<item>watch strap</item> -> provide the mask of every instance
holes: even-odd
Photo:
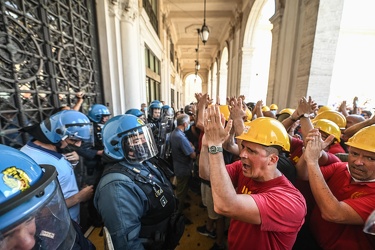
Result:
[[[297,118],[300,119],[304,117],[307,118],[309,117],[309,114],[307,113],[305,113],[301,115]]]
[[[217,146],[211,145],[213,146],[208,146],[208,152],[212,154],[217,154],[215,153],[223,152],[223,150],[222,146]]]

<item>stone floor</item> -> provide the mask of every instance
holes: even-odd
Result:
[[[199,234],[196,230],[197,227],[205,224],[207,217],[207,213],[206,209],[199,206],[201,202],[201,197],[199,194],[189,191],[189,195],[190,199],[188,202],[190,203],[190,207],[186,208],[184,212],[187,217],[192,221],[192,225],[186,225],[184,234],[181,239],[179,245],[175,250],[207,250],[211,248],[215,241],[208,237]],[[104,250],[104,239],[101,234],[102,228],[92,228],[92,231],[89,230],[86,235],[91,240],[98,250]]]

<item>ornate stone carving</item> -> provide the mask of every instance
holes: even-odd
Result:
[[[123,20],[134,21],[137,15],[138,11],[138,1],[136,0],[109,0],[109,10],[110,14],[117,16],[119,19]]]

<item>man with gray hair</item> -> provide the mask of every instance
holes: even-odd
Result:
[[[190,129],[190,117],[186,114],[182,114],[177,116],[177,126],[171,134],[170,139],[173,158],[174,173],[176,177],[177,182],[176,187],[176,196],[179,201],[178,210],[181,213],[183,213],[185,199],[187,195],[189,187],[189,181],[191,177],[192,167],[192,160],[196,158],[195,148],[188,140],[184,133]],[[185,224],[189,224],[190,221],[186,218]]]

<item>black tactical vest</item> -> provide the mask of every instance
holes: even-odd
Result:
[[[143,163],[154,177],[151,178],[140,173],[142,172],[137,168],[122,162],[120,162],[105,168],[102,177],[110,173],[120,173],[127,176],[143,190],[148,199],[149,209],[144,217],[141,218],[141,230],[139,236],[139,238],[149,239],[149,242],[145,241],[144,244],[146,249],[148,244],[153,244],[153,249],[157,249],[157,245],[164,243],[169,224],[170,218],[176,209],[176,200],[171,183],[161,170],[154,167],[149,163],[145,162]],[[164,182],[160,180],[160,176],[163,178]]]

